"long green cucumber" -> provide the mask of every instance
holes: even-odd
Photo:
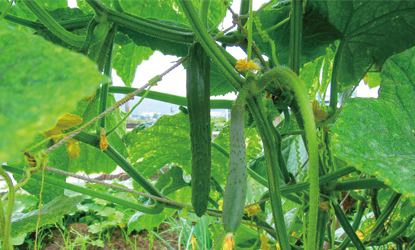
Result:
[[[223,212],[222,217],[225,231],[235,233],[241,222],[244,210],[247,188],[247,178],[246,155],[244,129],[244,109],[243,105],[237,102],[231,111],[230,140],[230,160],[224,199],[223,206]]]
[[[192,195],[192,205],[197,216],[201,217],[207,210],[210,187],[211,159],[211,141],[210,118],[210,60],[200,43],[196,43],[191,46],[189,51],[187,73],[187,79],[186,84],[188,108],[190,123],[190,130],[192,157],[192,171],[191,175]]]

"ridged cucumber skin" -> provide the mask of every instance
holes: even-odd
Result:
[[[186,84],[188,108],[190,123],[190,132],[192,157],[191,161],[192,165],[191,181],[192,191],[192,205],[196,215],[200,217],[206,212],[208,205],[208,201],[210,189],[211,163],[211,145],[210,112],[210,60],[200,43],[195,43],[190,47],[187,68],[187,79]]]
[[[223,204],[223,209],[222,218],[225,231],[235,233],[241,222],[244,211],[247,189],[247,179],[246,156],[246,151],[244,129],[244,107],[238,103],[231,110],[230,141],[230,160],[224,199]]]

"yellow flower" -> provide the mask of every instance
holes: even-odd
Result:
[[[262,209],[260,209],[259,205],[253,205],[255,206],[251,206],[244,209],[248,212],[248,216],[252,216],[258,214],[258,212]]]
[[[223,246],[222,245],[222,250],[232,250],[234,246],[233,233],[228,233],[225,238]]]
[[[281,250],[280,245],[279,243],[276,243],[276,248],[277,250]]]
[[[108,143],[106,139],[106,133],[104,128],[101,128],[100,137],[100,147],[101,151],[103,151],[107,149],[108,145]]]
[[[218,209],[221,211],[223,210],[223,200],[219,200],[219,203],[220,205]]]
[[[269,239],[266,237],[265,232],[263,232],[260,237],[261,243],[260,250],[268,250],[269,248],[268,243]]]
[[[362,232],[359,230],[358,231],[357,229],[356,234],[361,241],[365,240],[364,239],[364,236]]]
[[[259,68],[253,61],[247,62],[247,61],[246,57],[245,59],[241,59],[236,62],[236,66],[235,67],[238,71],[251,70],[259,70]]]
[[[327,112],[324,110],[319,106],[319,102],[316,100],[314,100],[311,105],[312,105],[312,108],[315,120],[316,121],[324,120],[327,116]]]

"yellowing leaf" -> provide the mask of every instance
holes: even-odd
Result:
[[[358,231],[357,229],[356,234],[361,241],[365,240],[364,239],[364,236],[362,232],[359,230]]]
[[[327,212],[328,210],[328,202],[327,201],[325,202],[320,202],[319,205],[321,209]]]
[[[228,233],[225,238],[223,246],[222,245],[222,250],[232,250],[234,246],[233,233]]]
[[[248,212],[248,216],[252,216],[258,214],[258,212],[262,209],[260,209],[259,205],[253,205],[255,206],[251,206],[244,209]]]
[[[74,159],[74,158],[78,157],[81,150],[79,143],[76,139],[71,138],[65,143],[67,152],[70,158],[70,159]]]
[[[58,141],[60,137],[53,137],[51,136],[61,135],[63,130],[65,130],[73,127],[82,123],[84,121],[79,116],[68,113],[59,118],[59,119],[56,125],[51,129],[40,133],[46,137],[52,137],[52,139],[56,142]]]
[[[108,145],[108,143],[106,139],[106,133],[104,128],[101,128],[100,137],[100,147],[101,151],[103,151],[107,149]]]
[[[312,108],[315,120],[316,121],[324,120],[327,116],[327,112],[321,108],[318,101],[316,100],[314,100],[311,105],[312,105]]]
[[[197,243],[196,239],[192,234],[191,239],[191,243],[189,244],[192,244],[192,250],[195,250],[196,248]]]
[[[260,237],[261,243],[260,250],[267,250],[271,248],[269,247],[268,244],[269,239],[266,237],[265,232],[263,232]]]

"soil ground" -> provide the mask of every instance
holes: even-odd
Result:
[[[150,242],[149,233],[147,230],[143,230],[137,233],[136,231],[129,235],[127,241],[125,234],[121,228],[113,228],[110,232],[111,238],[105,242],[105,246],[101,247],[85,244],[77,244],[77,238],[81,236],[74,233],[70,233],[71,246],[65,245],[64,237],[57,228],[49,228],[50,232],[43,238],[41,250],[71,250],[73,249],[80,250],[84,249],[89,250],[136,250],[147,250],[152,249],[157,250],[172,249],[178,249],[178,236],[176,232],[168,231],[169,225],[163,222],[157,230],[158,234],[171,246],[166,246],[164,242],[160,241],[156,236],[151,247]],[[90,236],[91,239],[97,239],[99,236],[88,233],[88,225],[81,223],[74,223],[67,226],[68,231],[74,230],[84,236]],[[17,248],[21,250],[31,250],[34,249],[26,243]],[[182,245],[179,249],[185,249]],[[124,232],[128,231],[125,228]],[[33,242],[34,240],[34,232],[33,235]]]

